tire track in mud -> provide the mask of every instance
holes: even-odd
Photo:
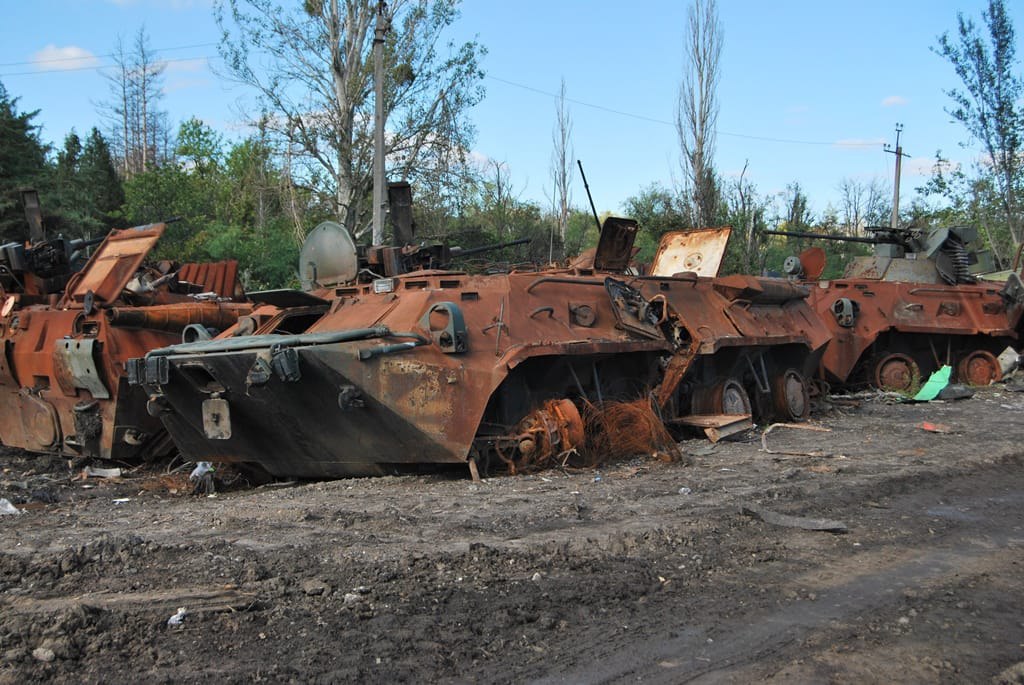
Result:
[[[839,581],[815,588],[814,601],[795,601],[775,609],[750,613],[731,621],[678,628],[661,638],[650,637],[617,646],[612,652],[588,654],[588,664],[576,670],[533,680],[537,683],[581,682],[608,683],[640,680],[656,683],[748,682],[767,678],[781,665],[789,663],[811,637],[825,635],[844,624],[864,622],[867,617],[893,610],[907,590],[943,587],[965,576],[1004,571],[1019,574],[1018,560],[1024,547],[1024,478],[1018,469],[1009,471],[1000,467],[939,482],[929,479],[928,489],[895,496],[890,499],[892,519],[903,518],[903,526],[917,530],[918,545],[894,549],[889,544],[858,555],[858,568],[851,568],[847,559],[815,569],[812,576],[843,578]],[[929,535],[929,523],[937,521],[949,527],[938,536]],[[793,577],[790,585],[813,586],[813,579]],[[1024,638],[1024,624],[1016,625],[1019,638]],[[818,533],[793,533],[797,535],[822,535]]]

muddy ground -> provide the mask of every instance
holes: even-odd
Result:
[[[476,485],[465,476],[415,476],[254,487],[237,482],[214,497],[192,496],[175,464],[152,464],[115,479],[78,479],[63,459],[3,455],[0,493],[24,512],[0,517],[0,681],[5,682],[585,682],[990,682],[1024,682],[1024,395],[996,385],[965,401],[911,405],[868,400],[817,415],[809,424],[830,432],[777,428],[768,435],[764,452],[759,433],[713,447],[701,440],[685,441],[691,465],[641,457],[597,470],[494,477]],[[841,521],[845,534],[782,527],[742,513],[749,504],[779,514]],[[180,606],[185,612],[178,625],[167,625]],[[947,432],[923,431],[924,420]]]

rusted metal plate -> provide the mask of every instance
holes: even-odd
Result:
[[[625,270],[633,255],[633,245],[640,226],[634,220],[615,217],[607,217],[604,222],[594,258],[594,268],[598,270],[616,272]]]
[[[223,260],[218,262],[188,263],[181,265],[177,277],[179,281],[183,281],[198,286],[201,292],[213,292],[222,297],[241,300],[245,296],[244,290],[238,278],[238,260]]]
[[[90,291],[96,302],[111,302],[118,298],[126,285],[136,273],[146,256],[156,244],[167,227],[163,224],[157,224],[140,229],[130,229],[111,232],[106,241],[99,246],[84,269],[75,277],[67,295],[73,302],[82,303]]]
[[[651,266],[651,276],[672,276],[679,273],[692,273],[704,277],[714,277],[718,275],[731,233],[731,227],[722,227],[670,232],[663,235]]]

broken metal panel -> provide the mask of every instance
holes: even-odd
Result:
[[[663,235],[651,266],[651,275],[669,277],[682,273],[692,273],[702,277],[714,277],[718,275],[725,253],[731,233],[731,227],[722,227],[669,232]]]
[[[638,223],[634,220],[609,216],[604,220],[593,262],[594,269],[609,272],[621,272],[625,271],[633,255],[633,247],[639,228]]]
[[[76,275],[73,280],[73,286],[65,296],[77,303],[83,303],[90,292],[96,302],[112,302],[118,298],[128,283],[135,275],[147,254],[151,251],[165,230],[165,224],[157,224],[143,229],[128,229],[120,231],[113,231],[92,256],[83,271]]]

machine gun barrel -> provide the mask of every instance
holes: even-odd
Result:
[[[453,246],[450,250],[451,257],[464,257],[504,248],[526,244],[533,242],[529,237],[512,241],[465,249]]]
[[[766,230],[762,232],[771,235],[778,235],[790,237],[832,240],[836,241],[861,243],[874,245],[883,243],[898,244],[896,240],[883,237],[873,238],[866,237],[844,236],[795,231],[784,231]]]
[[[96,237],[84,239],[76,239],[68,241],[68,250],[72,253],[79,250],[96,245],[103,242],[108,236],[105,235]]]

